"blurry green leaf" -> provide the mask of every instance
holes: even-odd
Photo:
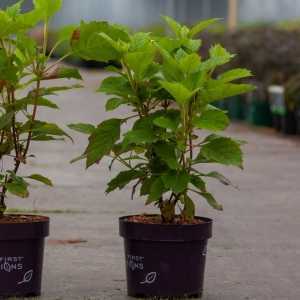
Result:
[[[41,122],[39,121],[35,121],[35,124],[32,130],[33,133],[38,136],[39,135],[48,135],[61,136],[65,136],[72,140],[72,137],[69,135],[64,131],[56,124],[52,123]]]
[[[166,22],[170,28],[175,34],[175,35],[179,37],[181,33],[181,30],[182,26],[177,22],[175,20],[168,16],[163,16],[163,18]]]
[[[196,72],[199,71],[200,63],[200,58],[198,54],[194,53],[193,54],[187,55],[179,60],[179,64],[182,71],[186,74],[191,74]]]
[[[217,202],[215,198],[214,198],[212,194],[205,192],[207,193],[198,193],[203,197],[204,197],[209,205],[213,208],[217,210],[221,211],[223,210],[223,206]]]
[[[86,166],[89,167],[103,158],[103,156],[108,155],[112,149],[114,145],[120,138],[120,134],[121,120],[119,119],[110,119],[104,121],[98,125],[98,127],[94,130],[92,134],[89,138],[89,143],[85,153],[87,156]]]
[[[56,78],[60,78],[75,79],[82,80],[82,78],[78,70],[79,69],[74,68],[70,68],[62,67],[57,70]]]
[[[28,184],[22,177],[14,176],[13,175],[12,181],[6,184],[6,189],[7,187],[8,192],[19,197],[25,198],[29,196],[28,188]]]
[[[121,105],[125,103],[123,99],[119,98],[112,98],[108,100],[107,101],[105,107],[106,111],[110,111],[114,110],[120,106]]]
[[[162,178],[164,184],[166,188],[171,190],[175,193],[177,194],[185,191],[187,188],[190,178],[186,170],[181,170],[183,171],[170,171],[166,174],[163,175]]]
[[[157,177],[152,183],[151,187],[150,188],[150,192],[148,198],[146,202],[146,205],[159,200],[165,191],[165,187],[163,182],[161,178],[162,177]]]
[[[91,124],[82,123],[79,123],[75,124],[70,124],[67,126],[71,129],[81,133],[88,134],[92,134],[96,128],[95,127],[95,126]]]
[[[134,52],[126,54],[125,59],[126,62],[128,66],[131,70],[133,70],[135,76],[138,80],[142,80],[147,70],[154,60],[154,52],[153,50],[150,50],[146,51],[142,51]]]
[[[132,90],[130,85],[127,79],[122,76],[117,77],[115,76],[110,76],[112,77],[108,77],[103,80],[100,87],[97,91],[99,92],[103,92],[109,95],[115,95],[127,97],[132,94]]]
[[[60,10],[62,5],[62,0],[33,0],[33,1],[35,8],[43,18],[46,22]]]
[[[234,55],[229,53],[226,49],[221,46],[222,45],[217,44],[217,45],[212,46],[209,51],[209,55],[210,55],[209,59],[208,59],[202,63],[201,68],[201,69],[205,71],[209,71],[213,70],[217,67],[225,64],[229,62],[234,56]]]
[[[108,188],[106,189],[106,193],[109,193],[117,188],[121,189],[125,187],[127,184],[133,180],[140,178],[144,173],[140,171],[132,170],[127,170],[129,171],[124,171],[120,172],[117,176],[108,183]]]
[[[129,42],[129,37],[126,31],[121,26],[113,24],[109,24],[108,22],[96,22],[94,21],[89,23],[82,22],[79,28],[74,32],[72,40],[72,47],[75,54],[87,60],[94,60],[102,62],[102,61],[106,62],[110,60],[116,60],[120,59],[120,52],[105,38],[101,33],[105,34],[114,41],[118,41]]]
[[[205,102],[208,103],[218,100],[222,100],[226,98],[246,93],[253,91],[256,88],[252,85],[248,84],[243,84],[225,83],[221,81],[217,80],[211,80],[207,88],[200,90],[200,99]]]
[[[140,194],[141,196],[148,195],[150,193],[150,189],[152,185],[152,184],[156,178],[154,177],[149,177],[151,178],[147,178],[142,181],[141,189],[140,190]]]
[[[192,37],[196,35],[211,25],[214,24],[220,20],[219,18],[212,18],[214,19],[210,19],[202,21],[201,21],[192,27],[190,31],[190,36]]]
[[[222,111],[221,110],[211,109],[212,110],[207,110],[201,113],[200,117],[195,117],[193,120],[193,125],[197,127],[198,128],[210,130],[214,131],[218,131],[223,130],[229,126],[230,121],[226,114]]]
[[[242,156],[242,152],[238,143],[231,139],[223,137],[218,138],[214,139],[207,143],[208,144],[203,145],[200,151],[200,155],[211,161],[219,163],[226,165],[232,165],[237,166],[242,168],[242,162],[243,164]]]
[[[206,192],[206,185],[204,181],[200,178],[200,176],[195,175],[191,175],[190,181],[192,185],[193,185],[201,191],[204,192]]]
[[[67,25],[60,28],[57,34],[57,41],[60,42],[66,41],[70,41],[74,31],[76,30],[77,26],[75,25]]]
[[[191,99],[191,98],[198,90],[191,91],[187,89],[184,85],[180,83],[164,81],[160,81],[161,86],[171,94],[178,103],[182,105],[186,105]]]
[[[170,130],[175,131],[177,128],[179,124],[180,120],[175,118],[175,117],[172,118],[168,116],[162,116],[153,120],[153,122],[156,126],[167,129],[172,129]]]
[[[22,0],[6,8],[6,12],[9,17],[14,18],[18,16],[21,12],[21,7],[24,1],[25,0]]]
[[[54,103],[46,98],[40,97],[36,99],[29,97],[28,98],[24,98],[16,101],[16,103],[14,104],[9,105],[10,108],[12,108],[12,110],[17,111],[25,109],[26,110],[28,105],[34,105],[47,107],[55,109],[58,109],[58,106]]]
[[[44,183],[44,184],[49,186],[53,186],[53,185],[50,179],[39,174],[32,174],[32,175],[25,177],[27,178],[34,179],[32,180],[38,181]]]
[[[14,112],[8,112],[10,113],[5,113],[0,116],[0,129],[2,129],[9,125],[11,122],[14,115]]]
[[[226,72],[222,74],[218,77],[218,80],[222,80],[220,81],[227,83],[225,82],[230,82],[235,80],[244,78],[252,76],[252,74],[250,70],[239,68],[235,69],[233,69]]]
[[[214,178],[218,180],[223,184],[228,186],[229,185],[236,187],[236,186],[233,185],[232,182],[223,175],[220,173],[216,171],[211,171],[213,172],[210,172],[206,174],[202,174],[202,176],[204,176]]]
[[[174,145],[160,142],[161,143],[156,143],[154,146],[154,150],[157,155],[168,165],[170,169],[176,169],[180,166],[177,159],[175,152],[175,148]]]
[[[151,128],[145,128],[143,129],[134,129],[132,130],[127,132],[124,137],[124,145],[127,145],[131,143],[136,144],[151,143],[158,139],[157,138]]]

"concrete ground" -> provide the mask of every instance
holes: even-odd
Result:
[[[300,141],[276,135],[272,131],[255,129],[240,125],[234,125],[228,130],[232,135],[247,140],[245,164],[244,172],[234,168],[227,168],[223,171],[240,189],[227,188],[215,182],[210,182],[210,188],[224,205],[224,212],[218,213],[209,208],[204,201],[199,200],[197,211],[199,215],[212,217],[214,221],[214,234],[209,243],[204,300],[296,300],[300,299],[300,162]],[[104,160],[101,166],[91,167],[87,172],[81,163],[70,165],[68,161],[82,152],[86,143],[85,136],[74,134],[75,144],[58,142],[34,145],[33,150],[37,157],[30,162],[24,173],[40,172],[52,178],[55,184],[54,189],[38,185],[32,187],[30,199],[22,200],[11,198],[8,204],[14,208],[36,210],[51,217],[51,236],[48,240],[46,249],[42,299],[106,299],[121,300],[128,299],[126,295],[125,268],[122,239],[118,235],[118,217],[126,214],[152,211],[152,208],[145,208],[141,199],[130,200],[130,189],[114,193],[106,197],[104,193],[105,185],[111,175],[107,170],[108,160]],[[94,92],[105,74],[97,71],[83,72],[86,81],[84,89],[64,93],[55,99],[61,107],[61,111],[43,111],[41,119],[55,120],[62,124],[77,122],[99,123],[104,118],[112,116],[104,110],[105,97]],[[73,239],[81,243],[70,244]]]

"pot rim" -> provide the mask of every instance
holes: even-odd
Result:
[[[8,214],[6,215],[21,216],[36,217],[41,219],[36,221],[19,223],[0,223],[0,241],[15,240],[38,239],[47,237],[49,234],[49,228],[50,218],[46,216],[37,215],[31,214]]]
[[[127,216],[123,216],[119,218],[119,232],[122,237],[126,239],[140,240],[151,241],[171,241],[178,242],[195,241],[199,241],[209,239],[212,235],[212,226],[213,220],[209,218],[197,216],[195,217],[204,221],[203,223],[195,224],[151,224],[137,223],[128,221],[128,218],[136,215],[129,215]],[[154,213],[149,215],[155,215]]]

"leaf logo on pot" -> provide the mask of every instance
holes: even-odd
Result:
[[[30,270],[25,273],[22,281],[18,282],[18,285],[25,284],[23,283],[28,283],[32,280],[33,274],[33,270]]]
[[[139,283],[141,284],[151,284],[155,282],[157,278],[157,273],[155,272],[151,272],[147,274],[144,281],[142,282]]]

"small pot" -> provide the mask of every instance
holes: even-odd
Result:
[[[270,101],[272,117],[272,127],[278,131],[281,131],[282,127],[282,119],[286,112],[285,101],[285,90],[284,86],[278,85],[272,85],[268,87],[269,102]]]
[[[205,266],[207,244],[207,240],[212,236],[212,220],[207,218],[197,217],[197,219],[201,219],[204,223],[183,225],[177,224],[150,224],[136,223],[128,221],[129,215],[119,219],[119,223],[120,235],[124,238],[126,267],[127,273],[127,288],[129,296],[138,297],[202,297]]]
[[[247,119],[249,123],[258,126],[269,126],[269,128],[272,124],[272,117],[269,104],[267,101],[254,100],[250,103],[248,111]]]
[[[298,107],[296,111],[296,115],[297,129],[297,134],[300,134],[300,107]]]
[[[287,110],[285,115],[283,116],[282,120],[282,124],[281,129],[282,133],[290,135],[295,135],[297,132],[297,124],[296,113],[293,111],[291,111]]]
[[[40,216],[35,216],[25,215],[20,217],[20,222],[12,223],[5,223],[0,221],[0,297],[23,296],[21,297],[34,296],[39,296],[41,293],[41,284],[43,263],[44,243],[45,237],[49,235],[49,218]],[[23,221],[24,217],[29,220]]]
[[[246,101],[240,96],[234,96],[236,97],[231,97],[231,98],[227,100],[228,106],[227,106],[229,117],[234,120],[243,120],[245,119],[246,109]]]

